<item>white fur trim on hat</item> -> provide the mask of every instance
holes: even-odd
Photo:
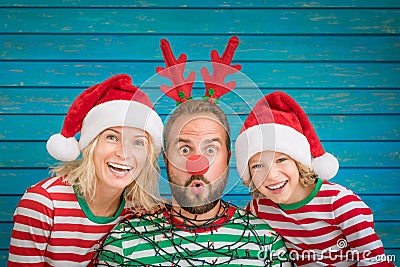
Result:
[[[80,153],[79,145],[77,140],[73,137],[67,138],[60,134],[53,134],[49,139],[46,144],[46,146],[47,150],[51,156],[58,160],[65,161],[71,161],[76,159],[79,157]]]
[[[309,166],[311,165],[311,159],[310,146],[306,137],[299,132],[288,126],[280,124],[268,123],[270,124],[261,124],[253,126],[242,132],[238,137],[235,144],[235,148],[237,171],[244,181],[248,181],[250,179],[250,175],[248,167],[248,162],[250,158],[259,152],[267,150],[279,152],[286,154],[295,160]]]
[[[118,126],[128,126],[142,129],[147,132],[148,132],[151,137],[155,147],[156,151],[160,151],[162,143],[163,124],[161,119],[155,111],[146,105],[136,101],[120,100],[116,100],[103,103],[96,106],[91,109],[86,116],[83,121],[80,136],[79,144],[81,151],[99,134],[107,128]]]
[[[337,174],[339,167],[339,163],[337,159],[331,154],[326,152],[321,156],[317,157],[312,160],[312,163],[311,167],[318,176],[322,179],[327,180],[332,178]]]

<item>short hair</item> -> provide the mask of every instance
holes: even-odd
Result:
[[[129,208],[150,210],[154,208],[161,200],[158,189],[158,186],[160,174],[158,163],[158,154],[155,149],[150,137],[150,142],[148,142],[147,149],[148,155],[142,171],[140,173],[124,190],[124,198],[126,203]],[[94,199],[96,190],[97,183],[95,167],[93,156],[94,151],[101,133],[82,151],[82,159],[78,159],[70,162],[65,162],[61,163],[57,166],[51,168],[53,174],[63,177],[63,181],[73,186],[79,195],[89,201]]]
[[[300,182],[306,187],[316,183],[316,180],[318,176],[310,167],[303,164],[295,160],[295,163],[299,172]],[[254,198],[262,197],[263,196],[255,186],[253,182],[252,181],[251,172],[250,174],[250,178],[248,181],[244,181],[243,184],[248,187],[250,191],[250,195]]]
[[[215,104],[205,100],[190,100],[180,104],[172,113],[167,120],[165,124],[163,140],[164,145],[164,149],[167,153],[168,147],[167,141],[169,140],[169,136],[171,129],[178,118],[184,115],[204,115],[211,114],[216,116],[219,121],[225,129],[226,133],[226,145],[227,151],[231,151],[230,147],[231,143],[230,138],[230,129],[228,121],[226,115],[219,106]]]

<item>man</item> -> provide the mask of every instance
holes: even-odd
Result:
[[[99,250],[99,265],[150,266],[220,266],[224,265],[243,266],[292,266],[288,259],[288,252],[281,237],[263,221],[220,199],[228,179],[228,167],[231,154],[230,145],[229,127],[226,116],[220,108],[214,104],[203,100],[190,100],[181,104],[174,111],[165,125],[164,146],[164,158],[172,194],[172,202],[163,210],[155,214],[123,221],[109,235]]]

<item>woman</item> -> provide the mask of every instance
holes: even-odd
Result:
[[[74,101],[66,116],[61,134],[54,135],[47,141],[47,150],[55,158],[64,162],[52,169],[56,175],[29,188],[22,198],[14,214],[14,225],[10,245],[8,266],[89,266],[98,242],[122,219],[131,214],[130,209],[141,212],[153,209],[159,201],[158,188],[158,172],[157,158],[160,151],[163,126],[161,119],[154,110],[148,96],[132,85],[132,80],[128,75],[120,74],[87,89]],[[80,131],[79,142],[73,137]],[[82,153],[82,159],[76,159]]]

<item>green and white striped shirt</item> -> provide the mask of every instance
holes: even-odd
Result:
[[[226,213],[212,222],[201,226],[187,225],[186,221],[180,221],[170,215],[170,210],[165,210],[154,215],[146,215],[142,217],[123,221],[114,228],[99,249],[99,266],[186,266],[293,266],[289,261],[288,252],[282,239],[266,222],[251,215],[245,211],[234,206],[227,204]]]

